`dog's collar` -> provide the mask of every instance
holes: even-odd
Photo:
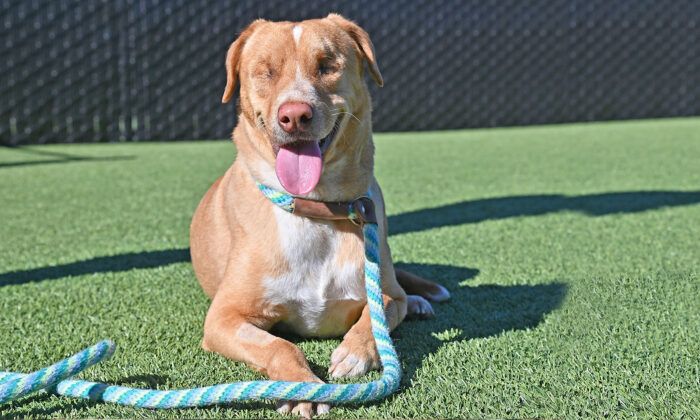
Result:
[[[279,207],[293,214],[305,217],[329,220],[349,220],[359,225],[366,223],[370,223],[377,224],[377,217],[374,204],[369,193],[350,202],[328,202],[312,200],[293,196],[286,193],[275,190],[262,184],[256,180],[255,182],[262,193],[272,202]]]

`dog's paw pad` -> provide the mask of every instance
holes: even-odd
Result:
[[[407,315],[412,316],[427,318],[434,316],[434,311],[429,301],[422,297],[417,295],[407,295]]]

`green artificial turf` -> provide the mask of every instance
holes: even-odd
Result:
[[[376,135],[376,174],[384,190],[390,219],[390,242],[396,264],[443,284],[453,293],[450,302],[434,305],[436,317],[428,321],[406,320],[393,334],[405,373],[399,393],[377,403],[334,407],[331,416],[348,418],[435,417],[621,417],[700,418],[700,118],[535,127]],[[251,369],[200,349],[203,321],[209,301],[197,284],[188,256],[188,227],[193,210],[208,187],[231,163],[236,153],[231,142],[63,145],[0,149],[0,370],[29,371],[50,364],[106,337],[118,344],[116,356],[81,374],[81,378],[125,385],[171,389],[263,378]],[[140,418],[279,417],[269,401],[189,410],[153,411],[42,394],[27,397],[0,407],[0,417],[99,417]],[[331,353],[340,340],[296,340],[323,379]]]

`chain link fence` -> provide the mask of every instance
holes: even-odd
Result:
[[[642,0],[504,0],[482,1],[439,0],[351,1],[276,0],[270,1],[136,0],[0,0],[0,142],[10,145],[55,142],[144,141],[227,138],[235,124],[235,105],[219,103],[225,84],[224,60],[227,47],[252,19],[293,20],[322,17],[332,10],[354,20],[371,34],[386,85],[382,89],[368,82],[374,101],[374,126],[376,131],[426,130],[695,115],[700,113],[700,2],[693,0],[664,1]]]

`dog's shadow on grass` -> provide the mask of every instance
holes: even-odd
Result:
[[[396,267],[416,274],[441,284],[449,290],[451,297],[448,301],[440,303],[431,303],[436,313],[433,318],[425,320],[408,318],[398,326],[392,334],[397,351],[404,367],[402,386],[408,386],[430,353],[434,354],[440,347],[449,342],[467,340],[498,335],[506,331],[519,330],[536,327],[546,315],[556,309],[562,304],[567,292],[567,284],[559,282],[533,285],[517,285],[505,286],[492,284],[472,286],[465,284],[479,274],[479,269],[436,264],[395,263]]]
[[[523,216],[536,216],[564,211],[574,211],[593,217],[622,213],[635,213],[667,207],[690,205],[700,203],[700,191],[650,190],[646,191],[628,191],[570,196],[558,194],[546,194],[498,197],[464,201],[437,207],[421,209],[392,216],[388,218],[390,235],[408,233],[443,227],[477,223],[489,220],[497,220]]]
[[[81,161],[105,161],[128,160],[135,159],[135,156],[84,156],[49,150],[40,149],[35,147],[13,146],[2,146],[9,150],[18,151],[29,154],[49,157],[49,159],[33,160],[28,160],[12,162],[0,162],[0,168],[27,166],[34,165],[53,164],[74,162]]]
[[[0,273],[0,287],[5,286],[29,283],[62,278],[70,276],[78,276],[97,273],[126,271],[134,269],[141,269],[154,268],[182,262],[190,261],[189,248],[138,252],[107,256],[103,256],[75,262],[37,268]]]

